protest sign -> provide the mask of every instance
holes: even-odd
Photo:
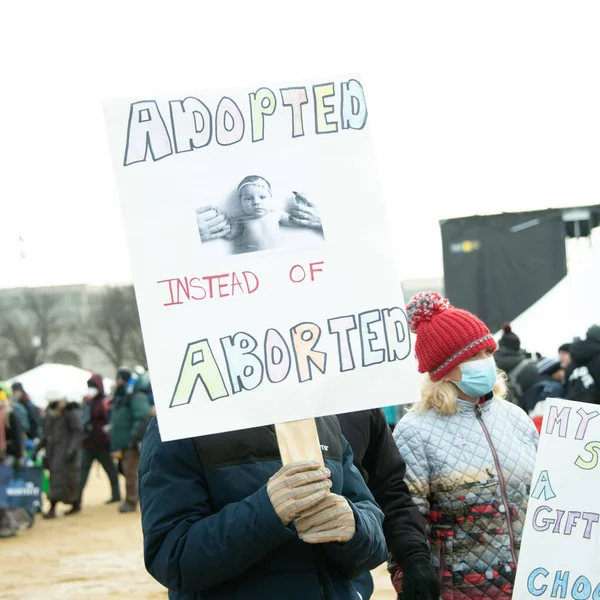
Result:
[[[42,467],[28,467],[22,468],[15,473],[12,466],[0,465],[0,508],[13,509],[21,508],[26,510],[31,514],[35,514],[41,506]]]
[[[514,595],[514,600],[557,598],[579,600],[600,600],[600,406],[564,400],[548,399],[546,407],[518,566]]]
[[[181,94],[110,101],[105,104],[106,123],[133,268],[134,280],[162,439],[169,440],[409,402],[418,401],[416,374],[400,281],[399,257],[394,257],[369,134],[367,96],[358,77],[259,85],[238,90],[206,91],[195,84]],[[412,223],[396,223],[397,235]]]

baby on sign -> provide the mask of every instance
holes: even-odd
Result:
[[[309,202],[304,194],[293,192],[295,197],[294,205],[288,212],[277,209],[273,201],[271,185],[264,177],[253,175],[244,178],[238,186],[238,195],[241,215],[232,220],[215,207],[202,207],[196,211],[197,220],[202,242],[221,237],[234,241],[240,253],[244,253],[277,248],[280,242],[280,225],[301,226],[322,231],[321,221],[313,204]]]

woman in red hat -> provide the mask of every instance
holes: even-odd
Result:
[[[437,293],[429,292],[416,295],[406,309],[410,325],[416,336],[415,350],[420,372],[425,374],[421,390],[422,402],[401,420],[394,432],[396,443],[407,464],[406,477],[415,501],[427,518],[433,565],[440,577],[443,600],[476,598],[481,599],[507,600],[511,598],[539,434],[523,409],[504,400],[506,393],[505,379],[498,371],[493,356],[498,346],[486,325],[473,314],[453,307]],[[392,569],[393,584],[399,592],[402,586],[402,569],[395,564]]]

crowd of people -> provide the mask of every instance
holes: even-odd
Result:
[[[43,515],[44,520],[57,518],[57,504],[62,503],[70,507],[64,514],[68,516],[81,512],[83,495],[91,467],[96,460],[106,473],[110,487],[110,496],[106,503],[119,503],[118,511],[122,513],[135,512],[139,501],[137,481],[141,442],[154,411],[154,404],[149,376],[123,367],[118,370],[114,394],[106,395],[101,374],[93,373],[87,383],[88,392],[81,402],[70,401],[57,392],[49,390],[46,395],[47,406],[43,412],[35,406],[21,383],[16,382],[10,387],[0,383],[0,463],[11,466],[16,473],[25,465],[40,462],[48,474],[49,482],[47,493],[49,508]],[[11,537],[18,532],[17,521],[6,507],[0,507],[0,537]],[[125,492],[123,502],[118,477],[120,471],[125,477]],[[9,478],[11,472],[5,472],[4,479]],[[8,481],[0,481],[0,485],[7,485]]]
[[[591,326],[585,339],[562,344],[554,357],[530,356],[522,350],[519,338],[507,324],[498,344],[487,326],[473,314],[455,307],[435,292],[415,295],[407,309],[419,370],[422,375],[421,402],[412,406],[396,424],[389,410],[367,410],[316,419],[324,462],[304,461],[282,465],[273,425],[162,443],[158,430],[149,378],[125,369],[118,370],[115,392],[107,399],[99,374],[89,378],[89,392],[81,407],[58,397],[51,398],[42,424],[21,385],[13,384],[12,411],[7,389],[2,390],[0,455],[19,465],[23,437],[35,441],[33,456],[43,449],[50,474],[49,509],[44,518],[55,518],[58,501],[70,505],[69,515],[82,511],[82,496],[92,462],[98,461],[106,472],[110,486],[109,502],[119,503],[120,512],[136,511],[139,490],[146,566],[151,575],[169,590],[172,599],[368,599],[374,591],[369,571],[387,560],[392,582],[402,600],[511,599],[538,443],[544,401],[553,397],[600,404],[600,325]],[[126,494],[122,503],[116,468],[126,476]]]
[[[369,571],[387,558],[393,584],[402,600],[511,599],[539,438],[535,412],[549,396],[599,402],[600,381],[593,362],[600,359],[596,327],[591,327],[586,339],[561,348],[561,358],[528,357],[508,325],[499,344],[483,322],[434,293],[417,294],[406,309],[415,339],[415,353],[423,379],[420,403],[412,407],[392,429],[389,425],[391,411],[369,410],[316,419],[325,465],[307,460],[282,467],[272,426],[162,443],[155,420],[151,423],[141,450],[140,485],[145,561],[149,572],[169,590],[171,599],[214,598],[286,598],[368,599],[374,591]]]
[[[503,335],[499,342],[499,348],[495,355],[497,366],[508,375],[509,400],[518,405],[532,417],[539,430],[544,409],[544,401],[548,398],[557,398],[596,404],[600,404],[600,325],[592,325],[588,330],[585,339],[576,338],[558,347],[556,356],[543,357],[538,353],[534,356],[522,350],[520,338],[514,333],[509,325],[505,325]]]

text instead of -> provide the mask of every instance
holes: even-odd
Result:
[[[260,279],[253,271],[243,271],[239,273],[231,272],[200,277],[182,277],[159,280],[157,284],[162,286],[167,294],[166,301],[163,306],[181,305],[188,301],[201,301],[207,299],[223,298],[254,294],[260,287]],[[297,284],[305,282],[314,282],[317,274],[323,272],[324,261],[310,262],[305,266],[297,263],[290,268],[288,275],[290,282]]]

